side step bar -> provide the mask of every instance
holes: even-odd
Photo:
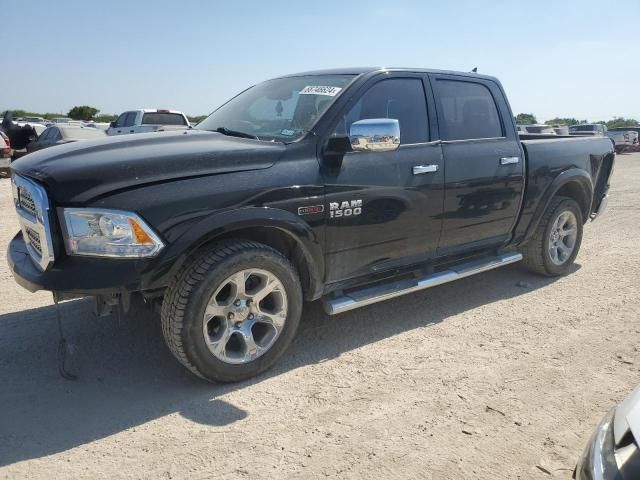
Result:
[[[328,314],[333,315],[410,293],[429,288],[490,270],[522,260],[522,253],[506,253],[460,264],[443,271],[427,275],[420,278],[399,280],[343,294],[339,296],[322,298],[325,310]]]

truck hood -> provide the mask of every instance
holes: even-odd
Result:
[[[85,141],[57,146],[31,153],[14,162],[11,168],[15,174],[30,177],[45,184],[53,198],[59,203],[67,204],[82,203],[109,193],[147,184],[225,173],[269,168],[286,150],[285,144],[226,136],[219,133],[197,130],[186,131],[125,135],[94,141]]]

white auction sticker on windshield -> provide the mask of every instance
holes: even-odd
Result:
[[[307,86],[302,90],[300,92],[301,95],[323,95],[332,97],[338,94],[342,89],[341,87],[329,86]]]

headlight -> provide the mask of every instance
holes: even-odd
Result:
[[[131,212],[102,209],[62,208],[66,230],[65,239],[67,253],[71,255],[136,258],[151,257],[157,254],[164,246],[162,242],[147,224],[137,215]]]

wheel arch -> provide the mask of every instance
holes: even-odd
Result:
[[[303,295],[306,300],[316,300],[321,296],[323,288],[321,277],[315,260],[303,241],[291,231],[278,226],[255,225],[250,227],[243,226],[230,230],[203,243],[200,248],[205,250],[208,245],[222,240],[235,239],[250,240],[270,246],[291,260],[298,272],[303,289]]]
[[[583,223],[586,223],[590,216],[590,212],[593,199],[593,183],[590,177],[584,170],[573,168],[559,174],[547,189],[543,196],[544,200],[538,207],[528,228],[525,241],[530,239],[538,226],[545,212],[555,197],[560,196],[565,196],[574,200],[578,203],[583,217]]]
[[[149,287],[154,288],[166,284],[169,279],[178,272],[181,266],[213,243],[228,239],[251,240],[270,246],[291,260],[299,273],[305,300],[316,300],[323,294],[324,256],[319,239],[314,231],[308,224],[292,213],[284,210],[266,207],[249,207],[232,211],[220,212],[191,223],[182,236],[168,246],[167,261],[170,265],[149,282]]]

